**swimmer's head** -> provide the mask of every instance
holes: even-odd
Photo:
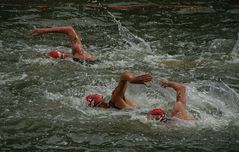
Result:
[[[86,100],[89,106],[94,107],[99,107],[101,104],[104,98],[103,97],[101,94],[90,94],[86,96]]]
[[[152,109],[152,110],[147,113],[149,114],[147,114],[149,118],[157,120],[164,122],[168,121],[167,120],[165,111],[161,108],[154,108],[156,109]]]
[[[49,56],[55,59],[60,58],[60,59],[64,59],[68,57],[69,56],[65,53],[58,50],[52,50],[54,51],[50,51],[48,54]]]

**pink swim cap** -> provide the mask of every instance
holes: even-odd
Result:
[[[100,102],[103,98],[104,97],[100,94],[91,94],[86,96],[86,101],[87,101],[89,106],[96,107],[98,107],[101,102]]]
[[[149,111],[147,115],[152,118],[156,119],[157,120],[164,121],[168,120],[166,118],[166,114],[164,110],[161,108],[154,108],[156,109],[152,109],[150,112]]]
[[[68,57],[69,56],[65,53],[58,50],[55,50],[51,51],[47,54],[50,56],[55,59],[60,58],[60,59],[64,59]]]

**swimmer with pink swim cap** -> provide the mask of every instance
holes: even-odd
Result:
[[[131,109],[137,107],[137,105],[135,101],[128,99],[125,95],[126,90],[128,85],[128,83],[140,84],[144,84],[150,81],[151,81],[152,77],[150,74],[144,74],[137,76],[136,76],[130,72],[126,71],[120,74],[120,80],[118,84],[114,90],[113,91],[111,97],[111,98],[108,102],[102,95],[94,93],[86,96],[86,100],[89,106],[96,107],[110,108],[121,109]]]
[[[70,55],[67,54],[58,50],[52,50],[54,51],[50,51],[48,54],[49,56],[55,59],[59,59],[57,58],[61,59],[64,59],[69,57]]]
[[[166,114],[164,110],[165,109],[159,108],[155,108],[153,109],[147,113],[147,116],[151,119],[160,120],[158,121],[166,122],[167,120]]]
[[[72,47],[72,55],[70,55],[58,50],[52,51],[48,53],[51,57],[56,59],[57,58],[64,59],[68,57],[72,57],[74,61],[82,62],[84,61],[88,62],[92,62],[96,61],[96,57],[87,52],[83,47],[80,37],[77,33],[72,26],[63,26],[59,27],[43,28],[37,28],[33,29],[30,33],[30,35],[35,36],[39,36],[48,33],[62,33],[67,34],[70,40]]]
[[[86,96],[86,100],[89,106],[94,107],[113,108],[120,109],[131,108],[135,108],[137,103],[133,101],[128,99],[124,96],[127,86],[127,82],[140,84],[144,84],[147,82],[151,81],[152,77],[151,75],[147,74],[142,75],[138,76],[133,76],[131,73],[127,72],[123,72],[122,74],[121,72],[121,77],[120,81],[118,85],[113,92],[111,98],[111,99],[108,103],[106,100],[102,95],[98,94],[91,94]],[[176,102],[172,107],[172,111],[171,116],[172,117],[178,118],[184,120],[194,120],[194,119],[193,115],[186,110],[186,87],[182,84],[176,82],[164,80],[160,80],[159,82],[161,86],[166,88],[167,87],[172,88],[176,91],[177,95]],[[166,122],[171,119],[167,115],[164,109],[159,107],[155,108],[154,108],[147,113],[148,118],[158,120],[162,122]]]
[[[171,81],[165,80],[160,80],[159,82],[162,87],[167,88],[165,87],[173,88],[176,92],[177,96],[176,99],[176,103],[172,106],[172,110],[171,117],[180,118],[178,119],[187,120],[194,120],[194,116],[186,110],[186,88],[183,84]],[[164,122],[166,122],[171,118],[167,117],[167,116],[165,112],[162,108],[158,107],[153,109],[149,112],[148,112],[147,116],[152,119],[158,120]]]

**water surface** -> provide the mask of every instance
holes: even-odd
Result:
[[[119,1],[104,2],[74,1],[59,2],[51,1],[14,2],[2,0],[0,12],[0,102],[0,147],[1,151],[153,151],[237,151],[239,142],[238,126],[239,96],[239,60],[238,56],[239,46],[239,8],[239,4],[224,0],[219,2],[195,1],[186,1],[182,2],[174,1],[141,1],[137,2]],[[138,102],[139,108],[132,110],[94,109],[87,107],[84,97],[89,93],[98,92],[109,97],[119,79],[119,73],[125,70],[130,70],[136,73],[149,72],[154,76],[153,82],[147,86],[130,85],[127,95]],[[187,86],[188,100],[188,109],[196,118],[195,124],[180,122],[165,124],[147,120],[146,113],[153,107],[159,106],[165,108],[169,114],[171,105],[175,102],[175,91],[168,89],[164,89],[157,85],[157,80],[163,78],[181,82]],[[46,56],[48,52],[57,48],[71,53],[69,39],[63,34],[50,34],[40,37],[33,37],[28,34],[33,28],[71,25],[78,31],[85,49],[96,56],[101,62],[93,65],[78,64],[70,59],[64,60],[54,60]]]

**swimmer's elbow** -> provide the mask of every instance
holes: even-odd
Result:
[[[74,36],[76,32],[75,33],[75,29],[71,26],[66,26],[59,28],[61,29],[67,34],[70,36]]]
[[[184,84],[180,83],[175,83],[170,86],[175,89],[177,92],[178,93],[185,93],[186,92],[186,88]]]
[[[180,91],[185,92],[186,92],[186,86],[182,84],[180,84],[179,87]]]
[[[66,29],[70,30],[74,30],[73,26],[65,26]]]
[[[129,71],[125,71],[121,73],[120,76],[121,76],[121,80],[124,80],[131,81],[131,80],[133,77],[132,73],[128,72]]]

